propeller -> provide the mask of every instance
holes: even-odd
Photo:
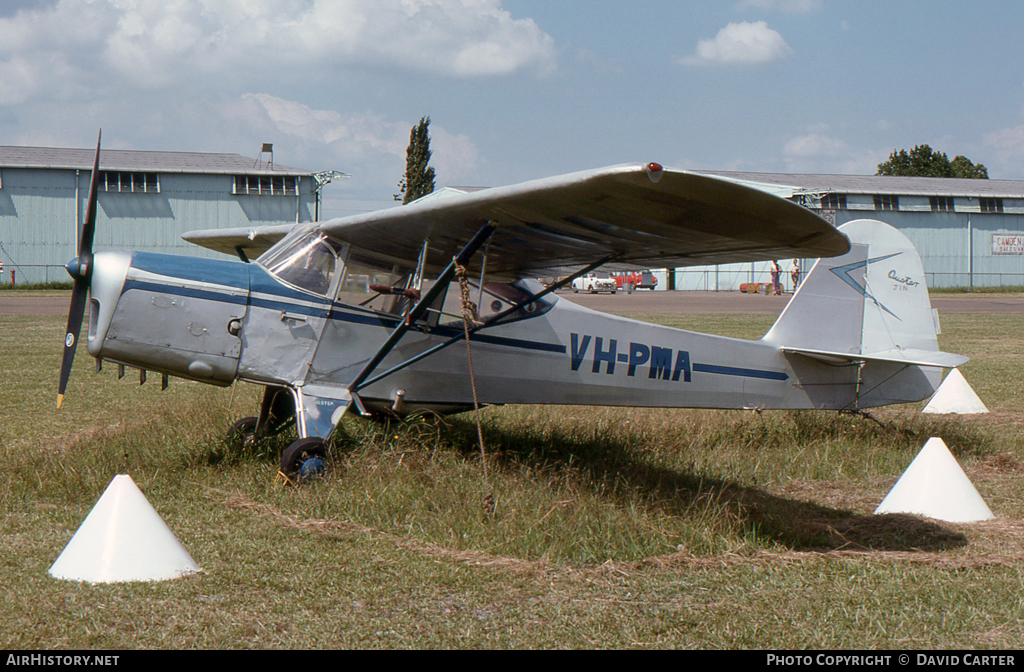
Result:
[[[99,174],[101,131],[98,138],[85,218],[78,233],[77,257],[65,266],[74,281],[67,323],[57,400],[57,409],[61,407],[71,370],[84,313],[92,272],[93,253]]]

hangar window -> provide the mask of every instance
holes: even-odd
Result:
[[[100,176],[99,188],[106,192],[127,193],[159,193],[159,179],[156,173],[113,171],[102,171]]]
[[[930,201],[931,211],[936,212],[954,212],[954,197],[940,196],[937,197],[930,197]]]
[[[821,209],[832,210],[847,209],[847,198],[845,194],[826,194],[821,199]]]
[[[899,203],[898,196],[886,195],[876,195],[874,198],[874,202],[875,210],[883,211],[892,210],[899,210]]]
[[[294,176],[246,175],[235,175],[233,193],[237,195],[249,195],[294,196],[298,195],[298,179]]]
[[[1003,212],[1003,199],[999,198],[979,198],[981,213],[999,213]]]

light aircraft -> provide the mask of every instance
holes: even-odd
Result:
[[[74,280],[57,403],[64,397],[88,295],[87,348],[99,366],[103,361],[163,374],[223,386],[242,380],[265,387],[259,417],[239,419],[235,432],[260,437],[294,420],[299,438],[282,453],[282,472],[294,476],[324,457],[326,443],[345,412],[460,412],[481,404],[543,404],[860,411],[870,407],[920,401],[933,393],[945,368],[961,366],[968,358],[938,351],[937,328],[919,255],[905,236],[881,221],[858,220],[836,228],[801,205],[735,181],[664,168],[656,163],[610,167],[451,196],[442,193],[387,210],[316,223],[189,232],[185,240],[238,257],[223,260],[115,250],[93,251],[100,153],[98,141],[85,219],[80,228],[78,256],[67,265]],[[798,257],[821,257],[771,329],[756,342],[685,331],[598,313],[556,296],[555,291],[599,267],[673,267]],[[532,278],[554,275],[563,279],[546,287]],[[464,348],[449,347],[469,337],[473,369]]]

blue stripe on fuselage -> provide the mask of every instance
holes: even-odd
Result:
[[[788,379],[787,373],[770,371],[705,364],[694,364],[692,368],[694,372],[699,372],[723,375],[758,378],[772,380],[784,381]]]
[[[160,275],[194,281],[219,285],[245,290],[249,288],[249,278],[248,265],[237,261],[192,257],[136,251],[132,253],[131,267],[137,269]]]
[[[131,267],[171,279],[175,278],[236,289],[250,289],[248,302],[251,306],[352,323],[392,329],[400,325],[401,319],[382,316],[375,312],[346,304],[328,302],[316,296],[293,289],[281,283],[259,266],[234,261],[140,252],[133,252]],[[161,284],[150,280],[127,280],[122,291],[139,289],[234,304],[246,304],[246,297],[233,295],[220,291],[215,287],[203,288],[185,287]],[[563,354],[567,351],[564,345],[475,333],[471,337],[472,341],[502,346]],[[450,338],[462,333],[461,329],[453,327],[437,327],[428,331],[431,335]]]
[[[199,289],[191,287],[170,286],[149,281],[128,280],[124,283],[122,294],[130,290],[139,289],[162,293],[214,301],[237,305],[246,305],[247,297],[243,295],[233,295],[212,289]]]

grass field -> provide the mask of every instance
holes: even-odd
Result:
[[[0,316],[0,415],[2,539],[0,642],[7,648],[600,647],[762,648],[1015,648],[1024,640],[1024,441],[1023,314],[952,314],[943,316],[942,349],[971,356],[963,372],[993,413],[971,419],[921,416],[914,407],[880,411],[879,422],[825,413],[506,407],[482,412],[488,469],[483,470],[471,415],[384,425],[348,418],[334,446],[334,468],[325,480],[297,489],[274,483],[278,453],[288,438],[244,454],[221,439],[233,419],[256,412],[259,390],[245,384],[222,390],[174,380],[167,392],[106,370],[96,376],[82,351],[62,412],[53,409],[64,318]],[[51,579],[46,572],[115,474],[129,473],[204,571],[188,578],[149,584],[89,585]],[[872,511],[930,436],[942,436],[998,518],[985,524],[953,525],[907,516],[872,516]],[[647,318],[686,328],[751,338],[761,335],[773,318],[763,315],[691,315]]]

